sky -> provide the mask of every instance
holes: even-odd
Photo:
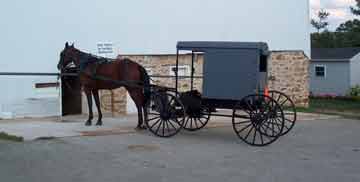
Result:
[[[310,14],[311,18],[316,18],[317,14],[317,13],[320,9],[324,9],[328,11],[330,13],[329,20],[330,25],[329,28],[331,30],[335,30],[337,26],[341,23],[346,21],[347,20],[353,19],[356,17],[352,15],[349,7],[355,5],[357,1],[353,0],[310,0],[311,11]]]

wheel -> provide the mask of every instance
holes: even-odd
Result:
[[[236,105],[233,110],[233,115],[232,120],[233,128],[238,137],[245,142],[253,146],[265,146],[270,144],[277,140],[281,134],[284,127],[284,114],[279,104],[275,100],[268,96],[262,95],[251,95],[244,98],[239,102]]]
[[[284,113],[285,120],[284,127],[283,131],[281,135],[284,135],[288,133],[294,126],[297,118],[297,114],[296,110],[295,105],[291,99],[285,94],[281,92],[277,91],[269,91],[269,96],[271,97],[279,103]]]
[[[157,136],[162,137],[170,137],[176,135],[183,127],[185,119],[185,112],[184,107],[180,100],[173,95],[165,92],[153,92],[149,101],[146,105],[147,112],[147,116],[145,119],[145,123],[149,131],[150,131]]]
[[[211,114],[210,110],[208,107],[202,106],[200,109],[200,111],[194,112],[187,111],[186,115],[187,114],[184,126],[183,126],[185,130],[192,131],[196,131],[201,129],[206,126],[210,118],[210,114]]]

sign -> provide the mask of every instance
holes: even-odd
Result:
[[[114,53],[113,44],[111,43],[99,43],[97,44],[98,54],[112,54]]]

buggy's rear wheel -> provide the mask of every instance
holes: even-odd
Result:
[[[294,127],[297,117],[297,115],[295,105],[291,99],[285,94],[281,92],[277,91],[269,91],[269,93],[270,97],[271,97],[278,102],[284,113],[285,120],[284,124],[284,128],[281,135],[285,135],[286,134]]]
[[[238,137],[242,140],[248,144],[255,146],[265,146],[270,144],[277,140],[281,134],[284,127],[284,115],[282,110],[279,104],[275,100],[268,96],[262,95],[251,95],[244,98],[234,107],[233,112],[233,116],[232,120],[233,128]]]
[[[193,112],[187,112],[187,114],[184,125],[184,129],[190,131],[196,131],[201,129],[206,126],[210,118],[210,110],[208,107],[204,106],[202,106],[199,111]]]
[[[178,98],[171,94],[164,92],[153,92],[149,101],[146,105],[147,112],[147,116],[145,120],[145,124],[150,131],[157,136],[162,137],[170,137],[176,135],[183,127],[185,119],[185,113],[184,106]]]

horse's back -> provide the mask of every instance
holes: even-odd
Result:
[[[128,58],[122,59],[117,59],[113,61],[104,63],[97,65],[92,65],[87,68],[86,72],[92,72],[95,79],[85,78],[83,79],[86,85],[100,89],[112,89],[117,88],[123,86],[129,86],[125,83],[127,83],[131,86],[131,82],[141,81],[142,77],[142,66]],[[120,81],[126,84],[115,84],[116,81]],[[107,80],[111,80],[115,82],[101,80],[105,78]],[[95,78],[98,77],[98,79]]]

